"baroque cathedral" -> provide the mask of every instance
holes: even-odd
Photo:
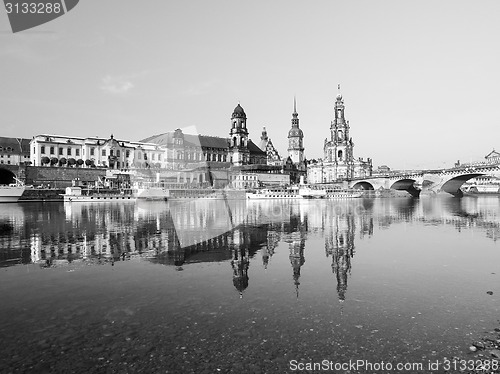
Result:
[[[335,117],[330,126],[330,139],[326,138],[324,142],[324,158],[309,164],[307,170],[308,182],[312,184],[325,183],[329,183],[361,177],[371,176],[372,172],[372,161],[369,157],[366,161],[361,158],[355,159],[353,152],[354,144],[349,133],[350,128],[349,123],[345,118],[345,108],[343,98],[339,91],[334,107]]]

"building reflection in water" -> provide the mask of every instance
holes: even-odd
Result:
[[[293,272],[292,276],[295,288],[296,295],[297,299],[299,296],[299,291],[301,268],[305,262],[304,252],[307,235],[307,218],[290,214],[289,226],[287,228],[287,233],[285,241],[288,243],[289,249],[289,258]]]
[[[336,277],[338,298],[341,303],[345,300],[345,294],[347,290],[347,283],[348,275],[351,271],[351,260],[354,255],[354,242],[355,228],[354,215],[348,215],[342,216],[334,214],[330,215],[327,214],[325,218],[326,223],[325,234],[325,242],[326,256],[332,258],[331,268],[333,273]]]
[[[244,233],[237,228],[233,233],[232,237],[233,241],[230,245],[232,257],[231,264],[233,271],[233,284],[237,291],[239,292],[240,298],[243,297],[243,291],[247,289],[249,282],[248,271],[250,262],[249,243],[247,243]]]
[[[256,254],[260,255],[258,260],[265,269],[272,270],[272,259],[280,243],[287,243],[291,272],[291,279],[297,298],[299,294],[300,278],[306,264],[305,253],[308,235],[324,235],[326,256],[331,259],[331,268],[335,280],[337,297],[342,303],[347,297],[348,278],[353,271],[355,253],[355,241],[374,235],[374,227],[383,229],[395,223],[418,222],[434,225],[450,225],[459,230],[476,230],[495,241],[500,235],[499,199],[468,199],[371,199],[358,199],[346,202],[294,201],[198,200],[172,203],[140,202],[134,205],[106,204],[37,204],[33,203],[3,204],[0,213],[0,266],[9,266],[21,263],[38,263],[44,266],[55,266],[82,261],[95,264],[113,264],[119,261],[142,259],[180,269],[187,264],[205,262],[229,262],[233,284],[240,297],[250,285],[249,268]]]

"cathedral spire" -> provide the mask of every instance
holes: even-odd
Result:
[[[296,98],[294,95],[294,111],[292,114],[291,124],[292,124],[291,128],[288,133],[289,145],[288,150],[288,154],[294,164],[297,164],[303,161],[303,154],[304,150],[303,143],[303,133],[299,126],[299,121],[298,114],[296,108]]]
[[[299,123],[298,114],[296,108],[296,98],[294,95],[294,110],[292,114],[292,127],[297,127],[298,129]]]

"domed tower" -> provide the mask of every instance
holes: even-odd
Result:
[[[288,154],[294,164],[297,164],[302,162],[304,158],[303,156],[304,152],[303,141],[303,132],[299,127],[299,123],[298,114],[296,110],[296,101],[294,97],[294,111],[292,115],[292,126],[288,134],[289,143],[288,150]]]
[[[231,264],[233,271],[233,284],[236,289],[239,293],[240,298],[244,297],[243,296],[243,292],[248,288],[249,282],[248,272],[249,264],[249,253],[248,249],[242,248],[234,248],[232,251],[232,259]]]
[[[232,159],[232,163],[237,166],[244,165],[249,162],[248,135],[246,124],[247,117],[242,107],[238,104],[232,113],[231,120],[230,140],[229,153]]]

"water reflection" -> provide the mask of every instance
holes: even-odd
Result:
[[[115,204],[66,204],[52,203],[2,204],[0,212],[0,266],[35,263],[48,267],[78,262],[113,265],[117,262],[141,259],[183,270],[187,264],[210,262],[229,262],[231,267],[233,285],[240,296],[251,286],[249,271],[251,263],[272,271],[272,259],[280,245],[287,246],[293,285],[298,299],[301,280],[301,272],[311,249],[307,245],[310,234],[324,237],[325,254],[335,280],[338,299],[342,303],[346,298],[349,277],[353,270],[356,240],[364,240],[376,235],[376,230],[387,230],[391,225],[419,223],[435,226],[449,225],[459,232],[469,230],[496,241],[499,236],[500,198],[473,198],[451,199],[360,199],[342,202],[300,201],[199,200],[184,202],[156,203],[141,202],[134,206]]]

